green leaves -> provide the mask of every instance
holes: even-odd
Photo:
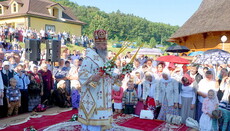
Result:
[[[107,30],[109,34],[108,36],[110,40],[115,40],[115,39],[119,41],[125,40],[128,38],[129,41],[132,41],[137,42],[138,45],[144,42],[145,44],[146,42],[145,47],[149,47],[151,48],[156,46],[157,44],[170,45],[170,43],[166,41],[178,28],[179,30],[179,26],[172,26],[168,24],[152,22],[147,20],[147,19],[136,16],[132,14],[128,14],[122,13],[119,9],[115,12],[110,13],[106,13],[98,8],[97,7],[85,6],[81,6],[77,5],[77,3],[70,2],[69,0],[52,0],[70,8],[71,8],[78,19],[82,21],[87,23],[88,24],[83,26],[82,34],[85,34],[92,38],[92,35],[95,29],[103,29]]]

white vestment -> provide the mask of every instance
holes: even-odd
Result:
[[[112,82],[110,77],[106,76],[102,78],[98,81],[96,89],[88,84],[92,81],[91,77],[96,74],[98,73],[100,67],[103,67],[105,62],[96,52],[94,49],[88,48],[86,51],[86,56],[79,71],[79,80],[82,88],[81,89],[81,99],[79,111],[78,121],[83,124],[86,125],[102,126],[102,128],[106,129],[106,127],[111,126],[112,122],[112,109],[111,90],[112,86],[111,85]]]

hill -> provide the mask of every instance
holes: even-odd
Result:
[[[110,40],[115,41],[128,40],[137,42],[137,44],[140,44],[144,42],[146,47],[155,47],[155,45],[160,44],[166,45],[168,46],[173,44],[165,41],[180,27],[178,26],[172,26],[168,24],[152,22],[147,20],[144,18],[139,17],[132,14],[126,14],[119,11],[108,13],[105,12],[96,7],[86,6],[80,6],[76,3],[72,2],[68,0],[52,0],[52,1],[60,3],[62,5],[72,8],[73,11],[79,20],[83,21],[87,23],[88,24],[83,27],[83,34],[87,35],[92,38],[93,31],[97,29],[104,29],[108,31],[109,35],[108,35]]]

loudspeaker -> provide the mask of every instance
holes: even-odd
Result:
[[[47,40],[46,43],[46,60],[49,61],[54,62],[58,62],[60,60],[61,50],[61,41],[57,40]]]
[[[34,39],[27,39],[25,42],[25,58],[30,61],[40,61],[41,50],[40,49],[40,40]]]

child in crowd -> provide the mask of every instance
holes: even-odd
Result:
[[[121,113],[122,107],[122,102],[123,92],[123,88],[121,87],[121,83],[117,82],[113,85],[112,96],[113,101],[114,99],[114,105],[115,113]]]
[[[137,98],[137,94],[135,90],[134,89],[134,83],[132,79],[131,79],[127,82],[127,86],[128,88],[124,91],[122,101],[124,109],[125,107],[124,113],[127,114],[134,114],[134,108],[136,108],[137,100],[138,102]]]
[[[142,80],[141,79],[141,73],[139,72],[135,72],[134,81],[134,87],[136,91],[138,87],[138,84],[140,84]]]
[[[10,80],[10,84],[11,86],[7,88],[6,93],[7,102],[8,106],[8,111],[7,116],[11,116],[14,110],[14,115],[17,115],[18,114],[18,110],[21,105],[21,96],[20,89],[16,87],[17,83],[16,79],[15,78],[11,78]]]
[[[209,90],[208,93],[208,97],[204,99],[202,107],[202,110],[203,114],[202,114],[199,122],[200,124],[200,131],[211,131],[213,130],[212,123],[213,119],[212,121],[212,112],[216,109],[218,108],[218,99],[216,94],[214,90]]]

